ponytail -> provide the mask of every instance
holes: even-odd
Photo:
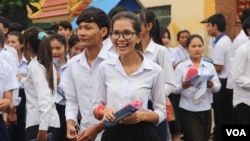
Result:
[[[43,37],[40,43],[39,47],[38,54],[37,58],[40,64],[41,64],[45,67],[47,74],[47,78],[49,86],[49,87],[53,93],[54,90],[53,77],[53,66],[52,59],[53,61],[52,53],[50,45],[50,42],[48,38],[47,37]]]
[[[153,23],[151,24],[153,25],[151,30],[150,33],[151,36],[154,42],[159,44],[162,45],[163,45],[163,44],[160,34],[160,24],[158,20],[159,19],[155,19]]]

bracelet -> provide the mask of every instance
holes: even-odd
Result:
[[[95,109],[95,115],[97,119],[102,119],[103,115],[103,113],[102,112],[105,107],[106,106],[100,105],[98,105]]]
[[[105,107],[106,106],[100,105],[96,108],[98,109],[98,113],[103,116],[103,113],[102,112]]]

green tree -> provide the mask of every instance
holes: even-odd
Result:
[[[9,22],[16,22],[20,23],[23,27],[24,28],[26,28],[29,23],[31,22],[28,18],[27,16],[26,5],[29,5],[30,2],[37,2],[40,0],[0,0],[0,15],[5,17],[11,21]],[[35,7],[30,6],[32,7],[35,11]]]

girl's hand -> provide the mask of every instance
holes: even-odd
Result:
[[[24,78],[24,76],[20,74],[17,74],[17,77],[19,81],[23,80],[21,79]]]
[[[101,111],[103,115],[103,120],[106,121],[113,122],[115,119],[115,115],[114,117],[115,110],[114,110],[110,108],[106,107]]]
[[[212,88],[214,84],[213,83],[211,80],[208,80],[207,83],[207,88]]]
[[[139,111],[136,112],[123,118],[119,123],[122,124],[135,124],[140,122],[144,120],[143,112]]]
[[[192,87],[192,83],[190,82],[182,82],[182,85],[183,89],[186,89],[190,87],[191,85]]]

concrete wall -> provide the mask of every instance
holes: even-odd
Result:
[[[185,29],[189,30],[192,34],[198,34],[204,37],[204,38],[206,45],[209,39],[209,38],[206,31],[206,25],[199,22],[206,18],[215,13],[215,0],[153,0],[155,1],[149,0],[141,0],[145,7],[155,7],[165,5],[171,5],[171,22],[169,26],[168,27],[171,33],[171,39],[172,37],[170,44],[172,47],[176,47],[178,44],[177,39],[177,35],[178,31]]]

